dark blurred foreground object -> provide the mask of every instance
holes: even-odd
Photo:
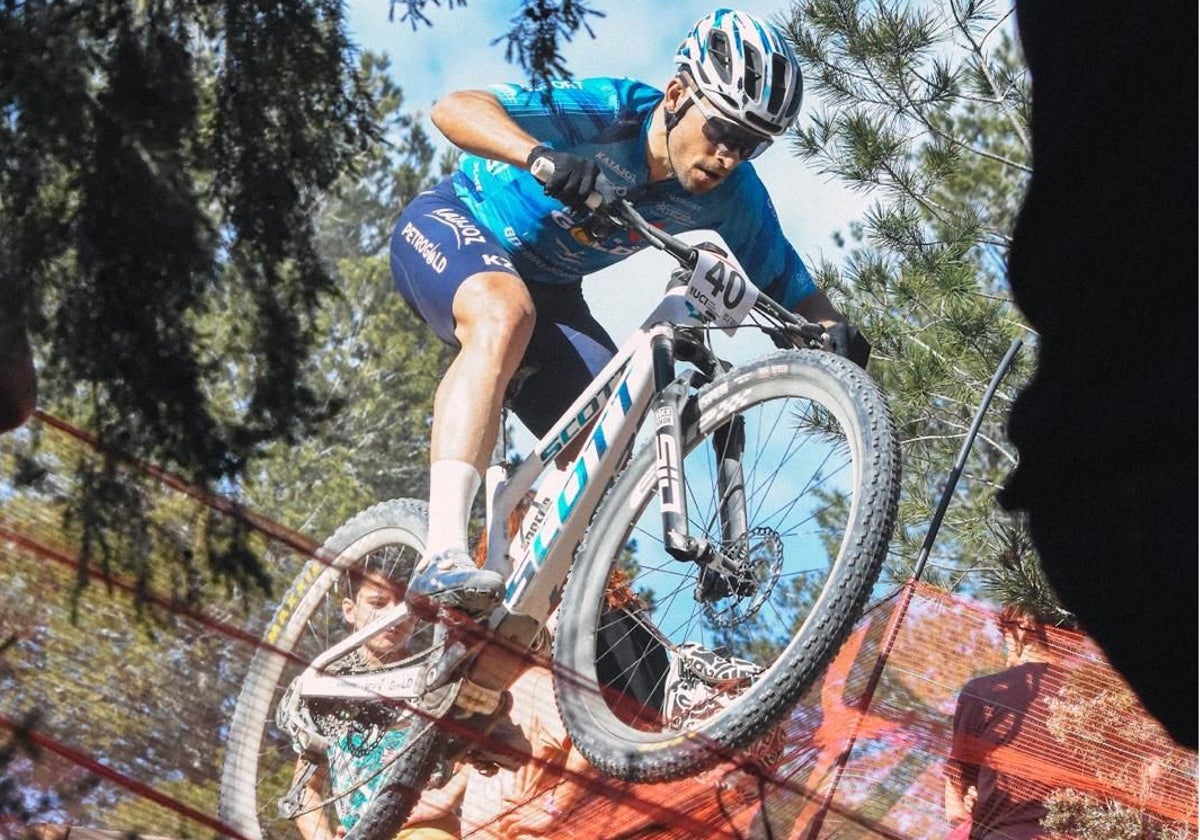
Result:
[[[0,433],[7,432],[20,426],[28,419],[36,406],[36,377],[32,354],[25,329],[19,325],[11,322],[6,314],[0,312]]]
[[[1182,745],[1197,746],[1196,382],[1197,180],[1195,41],[1187,21],[1195,8],[1162,0],[1070,4],[1017,0],[1017,22],[1033,83],[1033,175],[1011,244],[1010,275],[1014,299],[1040,337],[1037,373],[1012,407],[1010,434],[1021,460],[1000,498],[1006,509],[1026,511],[1047,575],[1064,603],[1075,612],[1148,709]]]

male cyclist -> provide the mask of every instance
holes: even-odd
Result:
[[[391,267],[396,286],[416,313],[459,352],[437,390],[432,424],[428,549],[409,588],[409,598],[437,600],[476,615],[486,613],[502,595],[504,570],[477,569],[467,551],[467,518],[490,455],[507,386],[521,370],[519,390],[507,396],[518,417],[536,436],[544,434],[616,352],[616,345],[591,315],[581,292],[581,277],[610,265],[646,246],[636,235],[592,226],[585,202],[600,177],[612,183],[649,222],[670,232],[715,229],[768,294],[806,318],[829,326],[829,349],[848,354],[852,334],[785,238],[765,188],[749,163],[792,125],[802,102],[802,77],[796,57],[776,27],[740,10],[720,9],[698,21],[675,54],[677,73],[662,91],[629,79],[599,78],[553,83],[547,91],[504,85],[449,94],[430,113],[439,131],[465,152],[457,172],[407,205],[396,226],[391,243]],[[553,164],[553,173],[543,185],[528,170],[539,157]]]

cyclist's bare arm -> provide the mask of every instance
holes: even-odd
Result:
[[[513,121],[495,96],[485,91],[465,90],[452,93],[439,100],[431,109],[430,116],[435,125],[453,144],[467,152],[524,168],[529,154],[539,143],[538,139],[527,133]]]
[[[794,311],[809,321],[822,323],[828,326],[834,323],[844,322],[845,318],[828,299],[824,292],[819,290],[800,301],[795,307]]]
[[[328,775],[325,765],[319,765],[301,792],[301,814],[295,820],[297,830],[307,840],[332,840],[338,836],[338,832],[329,823],[325,814],[325,809],[318,806],[324,797]],[[297,762],[297,775],[302,771],[302,764]]]

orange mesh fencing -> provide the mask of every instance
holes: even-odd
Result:
[[[985,714],[1020,720],[1025,734],[1004,744],[962,730],[955,740],[955,714],[966,685],[992,689],[1005,680],[1005,651],[992,607],[912,583],[869,608],[820,683],[808,691],[782,724],[782,753],[768,767],[758,767],[739,754],[695,778],[657,785],[616,782],[575,761],[549,761],[531,784],[465,824],[463,837],[694,838],[940,838],[949,833],[943,802],[950,753],[1002,775],[1012,796],[1047,800],[1060,837],[1174,840],[1197,837],[1197,756],[1174,745],[1146,714],[1091,640],[1077,633],[1046,629],[1052,671],[1037,702],[1024,708],[994,703]],[[270,598],[240,597],[196,611],[178,609],[164,593],[151,592],[155,617],[141,626],[134,621],[133,592],[120,581],[95,581],[81,595],[73,620],[69,594],[75,584],[78,547],[63,531],[60,504],[71,487],[74,459],[91,457],[91,443],[65,425],[44,420],[0,439],[0,747],[10,752],[0,783],[0,837],[18,837],[30,821],[183,837],[222,833],[216,806],[220,763],[234,700],[273,607]],[[280,591],[312,553],[313,541],[198,492],[168,475],[151,471],[156,514],[187,523],[212,504],[258,529]],[[515,690],[518,707],[554,726],[555,705],[545,678],[524,680]],[[35,436],[42,436],[34,481],[27,456]],[[1192,686],[1181,686],[1181,696],[1191,703]],[[531,673],[545,675],[545,663],[536,663]]]

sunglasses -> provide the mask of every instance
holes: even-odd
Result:
[[[687,90],[687,95],[705,120],[702,126],[702,133],[707,140],[718,147],[724,147],[727,152],[736,153],[742,161],[759,157],[772,143],[774,139],[756,134],[709,111],[703,104],[703,100],[691,90]]]

